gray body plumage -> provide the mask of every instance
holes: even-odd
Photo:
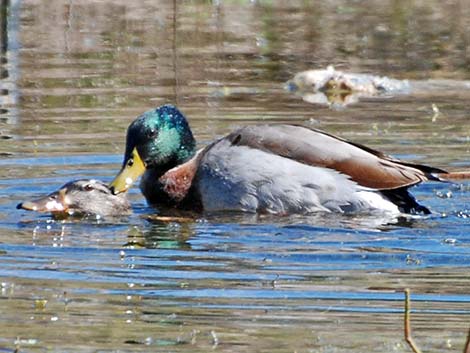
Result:
[[[204,210],[210,211],[231,210],[287,214],[288,213],[308,213],[321,211],[352,212],[380,209],[398,213],[398,207],[373,190],[360,186],[346,175],[331,169],[312,166],[262,150],[240,145],[233,145],[229,139],[222,139],[213,145],[201,158],[195,180]]]

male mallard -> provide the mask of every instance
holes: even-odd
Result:
[[[99,215],[105,217],[125,215],[130,214],[131,210],[130,204],[125,194],[118,195],[114,195],[106,184],[100,181],[92,179],[82,179],[69,182],[62,186],[59,190],[55,191],[44,197],[18,204],[17,208],[26,210],[50,213],[56,216],[78,216]]]
[[[140,187],[148,202],[154,204],[209,211],[231,210],[285,214],[292,213],[307,213],[321,211],[352,212],[376,210],[411,213],[431,213],[426,207],[420,205],[408,191],[409,187],[426,180],[440,180],[436,173],[447,173],[440,169],[401,161],[369,148],[308,127],[284,124],[248,126],[237,130],[196,152],[194,139],[186,119],[178,109],[171,105],[165,105],[140,115],[128,128],[125,154],[122,169],[110,185],[115,194],[126,191],[139,176],[143,174]]]

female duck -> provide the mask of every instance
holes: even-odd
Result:
[[[44,197],[29,201],[26,201],[17,205],[18,209],[48,213],[60,218],[69,216],[82,217],[98,215],[104,217],[111,217],[131,214],[131,209],[130,204],[125,194],[114,195],[106,184],[98,180],[92,179],[81,179],[66,183],[59,190],[55,191]]]
[[[162,204],[182,208],[209,211],[229,210],[286,214],[290,213],[333,212],[355,212],[377,210],[398,213],[430,213],[427,208],[419,204],[408,191],[409,187],[427,180],[440,180],[437,174],[446,172],[440,169],[401,161],[364,146],[306,127],[286,124],[249,126],[237,130],[196,152],[194,139],[185,117],[175,106],[165,105],[140,115],[128,128],[124,161],[121,170],[109,187],[117,194],[127,190],[142,173],[140,187],[149,204]]]

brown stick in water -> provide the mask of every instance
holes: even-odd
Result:
[[[420,349],[416,345],[411,335],[410,316],[410,291],[407,287],[404,291],[405,293],[405,305],[404,328],[404,333],[405,339],[411,349],[415,353],[422,353]],[[470,353],[470,330],[469,330],[464,348],[463,353]]]
[[[411,335],[410,316],[410,291],[407,287],[405,290],[405,311],[404,322],[404,333],[405,339],[408,344],[414,353],[422,353],[421,351],[416,345]]]
[[[465,343],[464,353],[470,353],[470,328],[467,336],[466,345]]]

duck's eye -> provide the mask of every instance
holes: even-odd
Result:
[[[130,158],[127,163],[127,165],[128,167],[132,167],[134,163],[133,158]]]
[[[94,189],[92,185],[91,184],[87,184],[83,186],[83,190],[88,191],[92,191]]]
[[[158,133],[158,130],[154,128],[150,128],[152,129],[147,130],[146,134],[149,139],[152,139],[156,137]]]
[[[58,196],[57,194],[51,194],[53,195],[49,195],[49,199],[56,200],[57,200]]]

